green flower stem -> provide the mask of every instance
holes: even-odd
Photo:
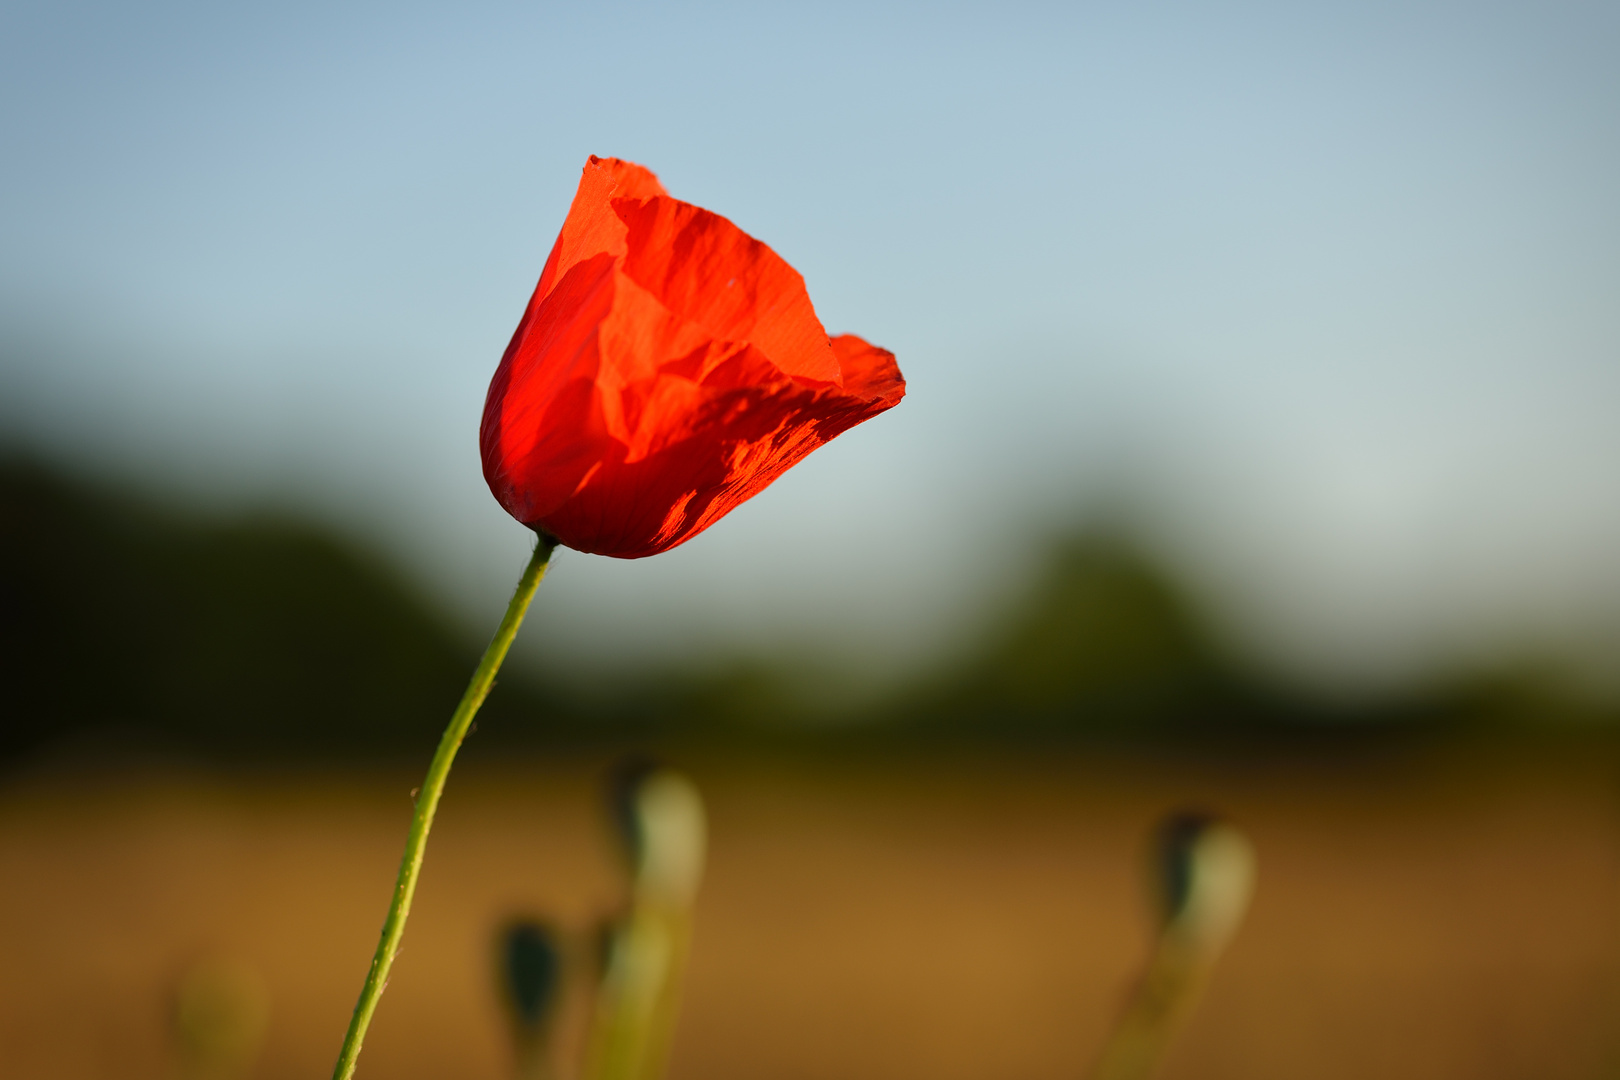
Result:
[[[484,654],[438,746],[416,800],[411,826],[393,895],[374,957],[345,1037],[334,1073],[334,1080],[350,1080],[355,1071],[363,1039],[385,986],[400,944],[422,865],[426,843],[453,760],[507,653],[558,542],[542,533],[499,627]]]
[[[1192,1010],[1214,966],[1214,956],[1191,945],[1173,926],[1156,944],[1153,955],[1124,1012],[1108,1038],[1088,1080],[1147,1080],[1156,1074],[1182,1024]]]

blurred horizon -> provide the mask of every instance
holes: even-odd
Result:
[[[782,651],[767,643],[676,659],[632,653],[588,666],[534,653],[509,661],[482,715],[477,746],[496,754],[636,747],[730,747],[736,750],[861,756],[965,748],[1206,750],[1264,760],[1275,751],[1330,755],[1354,746],[1400,752],[1416,741],[1585,740],[1603,754],[1620,728],[1620,702],[1593,689],[1570,657],[1531,651],[1441,673],[1398,691],[1347,698],[1284,679],[1239,649],[1174,570],[1128,533],[1092,524],[1044,536],[1032,569],[969,623],[959,647],[874,684],[826,654]],[[385,552],[283,508],[224,515],[55,470],[34,460],[0,458],[0,650],[11,709],[0,729],[0,774],[39,761],[137,763],[153,754],[222,763],[411,761],[433,744],[489,633],[447,608]],[[546,619],[543,601],[529,618]]]

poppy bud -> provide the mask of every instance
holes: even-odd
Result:
[[[1235,932],[1247,908],[1253,890],[1255,871],[1254,847],[1242,832],[1215,816],[1200,812],[1182,812],[1169,817],[1159,826],[1155,855],[1162,917],[1166,928],[1173,928],[1205,952],[1218,952]]]
[[[668,550],[698,534],[835,435],[899,403],[906,386],[892,354],[849,334],[830,339],[816,317],[801,276],[776,253],[718,215],[669,197],[652,172],[630,162],[592,157],[531,300],[491,382],[481,426],[484,475],[498,501],[515,519],[580,551],[634,559]]]

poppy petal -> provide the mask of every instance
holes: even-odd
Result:
[[[802,278],[776,253],[722,217],[667,196],[651,172],[626,162],[592,157],[533,297],[492,380],[480,432],[484,471],[493,493],[513,517],[580,550],[624,558],[641,558],[682,544],[763,488],[816,447],[902,400],[906,387],[892,354],[849,334],[829,340],[810,303]]]

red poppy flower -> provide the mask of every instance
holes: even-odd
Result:
[[[499,503],[519,521],[581,551],[634,559],[669,550],[705,529],[823,443],[900,402],[906,386],[892,354],[849,334],[830,339],[815,315],[801,276],[776,253],[720,216],[668,196],[652,172],[630,162],[592,157],[530,303],[491,382],[481,426],[484,475]]]

